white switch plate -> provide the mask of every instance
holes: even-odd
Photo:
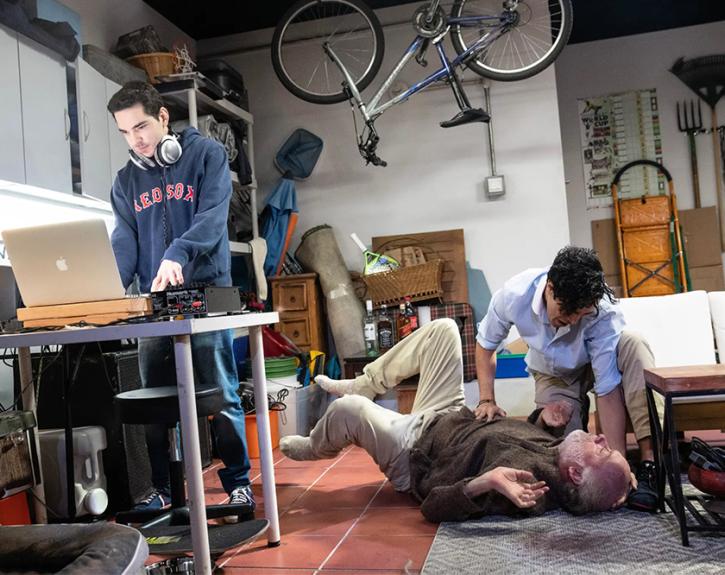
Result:
[[[505,193],[504,177],[500,175],[496,175],[485,178],[485,188],[487,196],[490,198],[498,197],[504,195]]]

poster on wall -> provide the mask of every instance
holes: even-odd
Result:
[[[612,206],[610,186],[614,176],[619,168],[634,160],[647,159],[662,163],[662,147],[656,89],[647,89],[582,99],[578,99],[585,187],[588,208]],[[650,168],[638,167],[628,170],[622,177],[618,190],[621,197],[637,197],[643,195],[657,195],[665,193],[665,178]]]

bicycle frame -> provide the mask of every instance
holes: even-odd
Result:
[[[346,86],[351,97],[358,107],[366,123],[374,122],[385,110],[408,99],[414,94],[423,90],[430,85],[445,78],[451,78],[453,68],[463,64],[468,58],[481,51],[507,31],[506,26],[507,22],[503,21],[501,16],[472,16],[450,19],[445,30],[433,39],[429,39],[419,35],[415,38],[368,104],[363,101],[354,81],[346,68],[329,44],[324,44],[324,50],[337,66],[345,78]],[[379,105],[379,103],[385,93],[393,83],[403,69],[416,54],[426,40],[430,40],[435,47],[441,62],[442,67],[405,91]],[[497,21],[496,25],[463,53],[457,56],[453,61],[449,61],[441,42],[449,32],[451,25],[469,26],[482,23],[482,21]]]

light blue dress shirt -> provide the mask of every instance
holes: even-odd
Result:
[[[590,363],[595,377],[594,390],[598,396],[609,394],[621,381],[621,374],[618,369],[616,349],[625,323],[620,309],[604,298],[599,303],[599,312],[584,316],[577,324],[556,328],[550,324],[543,295],[546,284],[548,268],[526,270],[507,281],[502,288],[493,295],[487,314],[478,327],[477,342],[486,350],[496,350],[507,336],[513,324],[529,347],[525,362],[530,370],[557,377],[569,384],[573,383],[581,373],[583,367]]]

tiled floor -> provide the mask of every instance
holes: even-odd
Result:
[[[427,522],[421,514],[416,503],[408,496],[395,492],[369,456],[361,449],[352,447],[333,460],[297,462],[286,458],[275,448],[274,456],[281,535],[281,546],[269,549],[264,535],[255,542],[230,550],[217,561],[224,574],[241,575],[371,575],[414,574],[421,571],[438,526]],[[220,462],[216,462],[204,471],[207,504],[219,503],[227,499],[216,474]],[[257,518],[264,518],[259,459],[252,461],[253,487],[258,505]],[[704,440],[718,444],[722,443],[722,434],[715,431],[697,433]],[[636,449],[634,435],[628,435],[628,448]],[[147,563],[158,561],[164,557],[152,556]]]
[[[408,496],[395,492],[372,460],[363,450],[354,447],[347,450],[335,459],[312,462],[297,462],[287,459],[275,448],[274,456],[281,535],[281,546],[269,549],[264,535],[256,541],[229,551],[216,562],[226,575],[283,575],[342,574],[388,575],[420,572],[436,532],[437,525],[427,522],[421,514],[416,503]],[[207,503],[220,503],[226,498],[216,474],[219,461],[204,471]],[[258,460],[252,460],[253,487],[258,506],[257,517],[264,517],[264,506]],[[164,558],[151,556],[148,564]]]

